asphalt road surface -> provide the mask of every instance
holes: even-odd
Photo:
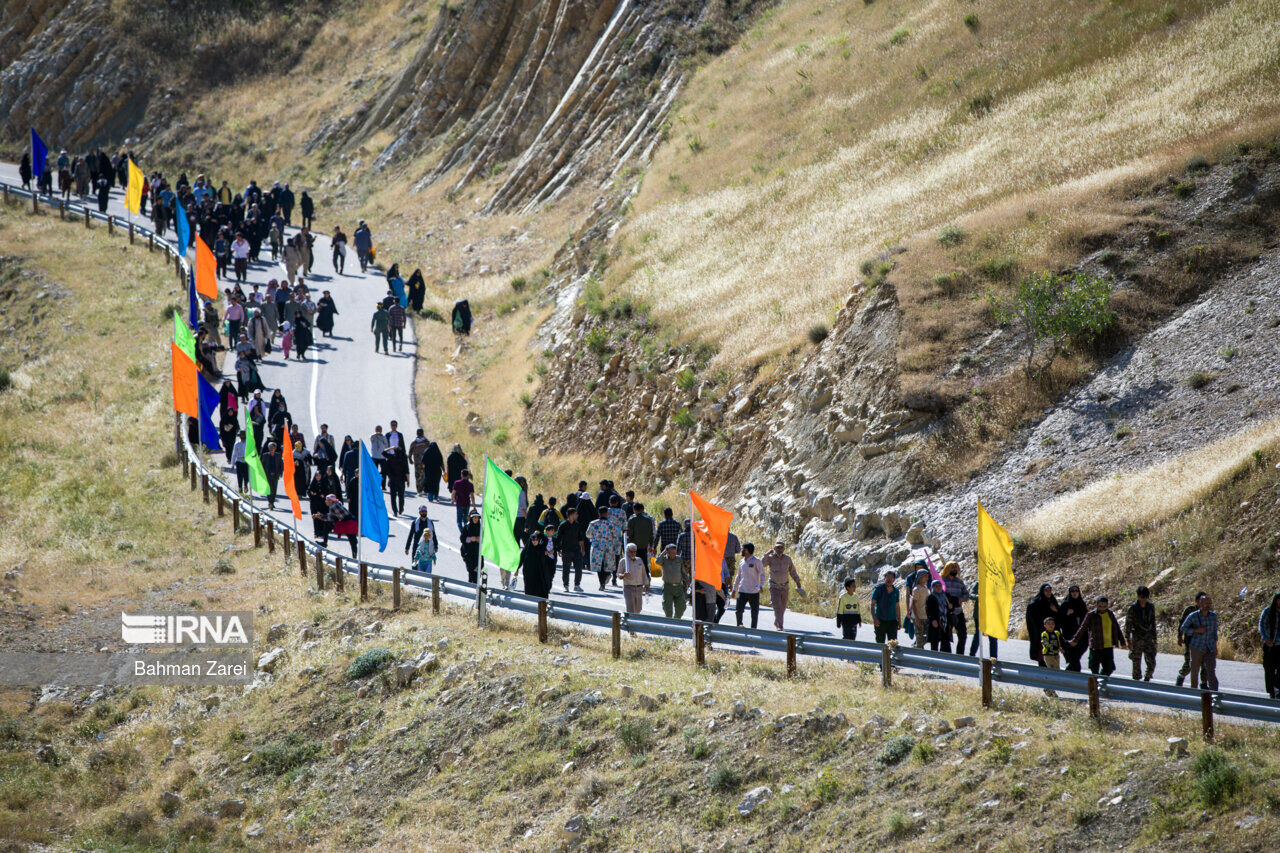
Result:
[[[369,323],[377,302],[389,291],[383,272],[372,267],[362,275],[354,250],[349,248],[344,274],[338,275],[331,264],[331,247],[327,235],[339,223],[350,240],[356,221],[333,222],[322,207],[316,216],[313,273],[305,278],[316,299],[327,288],[339,308],[332,339],[317,334],[306,361],[283,360],[277,345],[259,367],[267,392],[279,387],[298,426],[310,441],[326,423],[338,447],[346,434],[366,441],[377,424],[388,430],[393,419],[409,442],[418,428],[413,381],[417,350],[413,328],[406,329],[403,351],[386,354],[375,352]],[[466,580],[466,574],[459,550],[460,539],[452,504],[443,502],[428,505],[438,534],[439,550],[435,573]],[[362,541],[362,557],[370,562],[408,567],[411,559],[404,553],[410,523],[425,500],[409,491],[403,516],[391,515],[390,538],[385,551],[379,554],[376,542]],[[552,598],[622,611],[624,605],[620,587],[599,591],[596,575],[584,572],[583,593],[562,591],[558,569]],[[1262,669],[1258,664],[1220,661],[1217,669],[1221,690],[1262,693]],[[833,618],[788,612],[785,628],[794,633],[840,635]],[[269,248],[264,246],[262,263],[250,264],[246,292],[256,283],[265,290],[268,279],[284,280],[284,266],[269,262]],[[303,520],[292,519],[287,498],[281,491],[273,517],[281,524],[297,524],[306,535],[312,535],[308,501],[302,496]],[[1172,682],[1183,661],[1181,654],[1159,654],[1155,680]],[[1027,641],[1010,640],[1000,642],[999,658],[1018,663],[1029,662]],[[656,578],[644,606],[644,612],[661,615],[661,581]],[[562,494],[575,483],[533,484],[533,489],[547,494]],[[466,446],[465,437],[432,436],[446,456],[455,442]],[[0,164],[0,180],[19,185],[18,171],[15,165]],[[125,218],[122,193],[117,188],[112,195],[109,212]],[[1126,651],[1117,649],[1117,677],[1129,673],[1130,665]],[[222,454],[215,456],[210,467],[221,467],[230,483],[235,479]],[[483,475],[483,458],[467,456],[477,483]],[[762,606],[758,627],[773,628],[773,612]],[[858,638],[872,640],[869,613]],[[332,539],[331,547],[344,554],[349,549],[345,540]],[[378,223],[370,223],[376,247],[379,243]],[[489,583],[498,583],[497,569],[489,568]],[[419,319],[413,321],[436,331],[435,323]],[[254,498],[261,512],[265,509],[265,498]],[[732,624],[732,610],[727,610],[722,621]],[[1014,607],[1022,606],[1033,591],[1028,591]],[[413,269],[412,261],[402,261],[402,268]]]

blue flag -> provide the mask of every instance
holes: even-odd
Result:
[[[199,301],[195,285],[194,271],[189,269],[188,293],[189,307],[189,324],[195,332],[199,332],[200,319]]]
[[[38,180],[44,174],[48,153],[47,147],[36,131],[32,127],[31,132],[31,143],[32,169],[33,177]]]
[[[197,377],[199,404],[199,423],[200,439],[203,445],[211,451],[217,452],[222,450],[220,434],[213,421],[213,413],[218,411],[221,400],[219,392],[201,373],[197,372]]]
[[[184,207],[180,200],[175,199],[175,212],[176,230],[178,241],[179,256],[185,257],[190,244],[190,227]]]
[[[395,296],[402,307],[408,307],[408,301],[403,280],[398,276],[388,281],[391,287]]]
[[[359,534],[379,543],[379,552],[384,551],[389,537],[389,520],[382,488],[382,477],[362,440],[359,474],[360,485],[359,512]]]

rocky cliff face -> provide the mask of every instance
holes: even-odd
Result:
[[[647,159],[683,80],[682,60],[701,52],[717,52],[727,47],[753,5],[752,0],[669,0],[654,4],[624,0],[469,0],[457,7],[445,7],[413,60],[372,100],[316,134],[311,146],[338,138],[352,146],[389,126],[396,135],[374,164],[382,169],[410,154],[439,147],[440,157],[422,184],[448,177],[460,186],[514,158],[509,175],[484,209],[488,212],[518,209],[557,198],[566,188],[587,177],[608,179]]]
[[[146,109],[148,86],[140,85],[145,77],[114,38],[108,19],[111,4],[105,0],[73,0],[61,4],[48,0],[6,0],[0,40],[0,133],[17,140],[25,137],[29,127],[36,127],[51,145],[92,145],[121,140]]]

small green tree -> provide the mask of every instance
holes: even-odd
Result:
[[[1090,344],[1101,334],[1114,326],[1117,316],[1107,308],[1111,292],[1111,282],[1083,273],[1058,274],[1041,270],[1026,276],[1020,280],[1011,299],[1005,301],[990,296],[997,321],[1010,326],[1021,336],[1026,358],[1024,369],[1029,381],[1036,377],[1073,343]],[[1036,366],[1036,355],[1045,343],[1050,344],[1047,360]]]

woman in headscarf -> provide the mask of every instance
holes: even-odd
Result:
[[[357,556],[357,524],[354,515],[335,496],[331,494],[324,497],[327,508],[326,516],[332,535],[346,537],[350,545],[353,559]],[[328,535],[322,543],[326,548],[328,545]]]
[[[409,479],[409,468],[407,456],[402,442],[387,450],[383,458],[383,469],[390,498],[391,511],[394,516],[404,514],[405,496],[406,490]]]
[[[318,471],[308,483],[304,491],[300,491],[300,495],[305,494],[309,502],[309,506],[313,521],[313,533],[316,539],[326,539],[329,531],[325,496],[330,493],[325,490],[323,478]]]
[[[268,405],[268,420],[274,428],[276,414],[282,410],[287,411],[287,404],[284,396],[281,390],[277,388],[271,394]]]
[[[409,279],[406,286],[410,306],[414,312],[422,312],[426,289],[424,278],[420,269],[414,270]]]
[[[335,494],[341,500],[343,500],[344,491],[342,486],[341,479],[336,472],[333,465],[325,465],[321,473],[322,477],[322,481],[327,494]]]
[[[281,339],[281,352],[283,357],[286,361],[290,358],[294,340],[293,326],[290,322],[286,321],[281,324],[280,328],[282,332]]]
[[[1044,629],[1044,620],[1049,617],[1053,617],[1057,621],[1059,613],[1059,602],[1053,594],[1051,584],[1042,584],[1036,596],[1028,602],[1026,613],[1026,627],[1030,640],[1030,656],[1040,667],[1045,667],[1042,652],[1039,646],[1039,638]]]
[[[298,274],[303,262],[303,258],[295,236],[287,239],[283,251],[283,258],[286,271],[286,281],[290,287],[297,281],[302,280]]]
[[[299,315],[293,330],[294,336],[294,345],[297,351],[299,361],[306,361],[305,353],[312,346],[313,338],[310,324],[305,317]]]
[[[295,472],[295,488],[299,490],[307,486],[310,481],[317,478],[324,484],[324,480],[318,467],[313,476],[313,457],[306,445],[305,439],[299,434],[292,435]],[[333,493],[327,490],[326,494]]]
[[[334,299],[326,289],[318,301],[317,306],[315,326],[321,330],[325,337],[331,337],[334,326],[334,318],[338,313]]]
[[[467,469],[467,460],[459,444],[455,444],[452,449],[446,461],[446,488],[451,491],[454,483],[461,478],[462,471]]]
[[[1078,632],[1090,608],[1087,602],[1082,595],[1079,586],[1074,584],[1069,587],[1068,596],[1060,602],[1059,611],[1055,620],[1064,637],[1074,637]],[[1062,648],[1066,661],[1066,670],[1078,672],[1082,671],[1081,660],[1088,647],[1087,631],[1079,645],[1064,643]],[[1037,644],[1033,638],[1033,649]],[[1040,637],[1037,632],[1032,638]]]
[[[456,303],[453,309],[451,321],[454,334],[468,335],[470,334],[472,322],[472,314],[467,300],[461,300]]]
[[[550,591],[549,578],[551,574],[547,567],[546,538],[541,531],[535,531],[529,538],[529,543],[521,552],[519,560],[519,570],[523,576],[525,594],[541,598],[547,598]]]
[[[402,308],[408,306],[408,300],[405,289],[405,283],[399,272],[398,264],[393,264],[386,274],[389,289],[394,295]]]
[[[238,392],[241,399],[247,399],[256,390],[265,390],[253,361],[249,356],[242,352],[236,358],[236,370],[238,386]]]
[[[926,600],[927,636],[931,651],[951,652],[951,630],[948,619],[950,607],[943,580],[932,580],[931,590]]]
[[[360,458],[359,447],[348,433],[344,438],[343,443],[338,452],[339,468],[345,481],[349,488],[352,480],[358,473]]]
[[[428,500],[433,502],[438,500],[440,482],[444,466],[443,456],[436,442],[431,441],[423,454],[424,479],[425,491]]]

